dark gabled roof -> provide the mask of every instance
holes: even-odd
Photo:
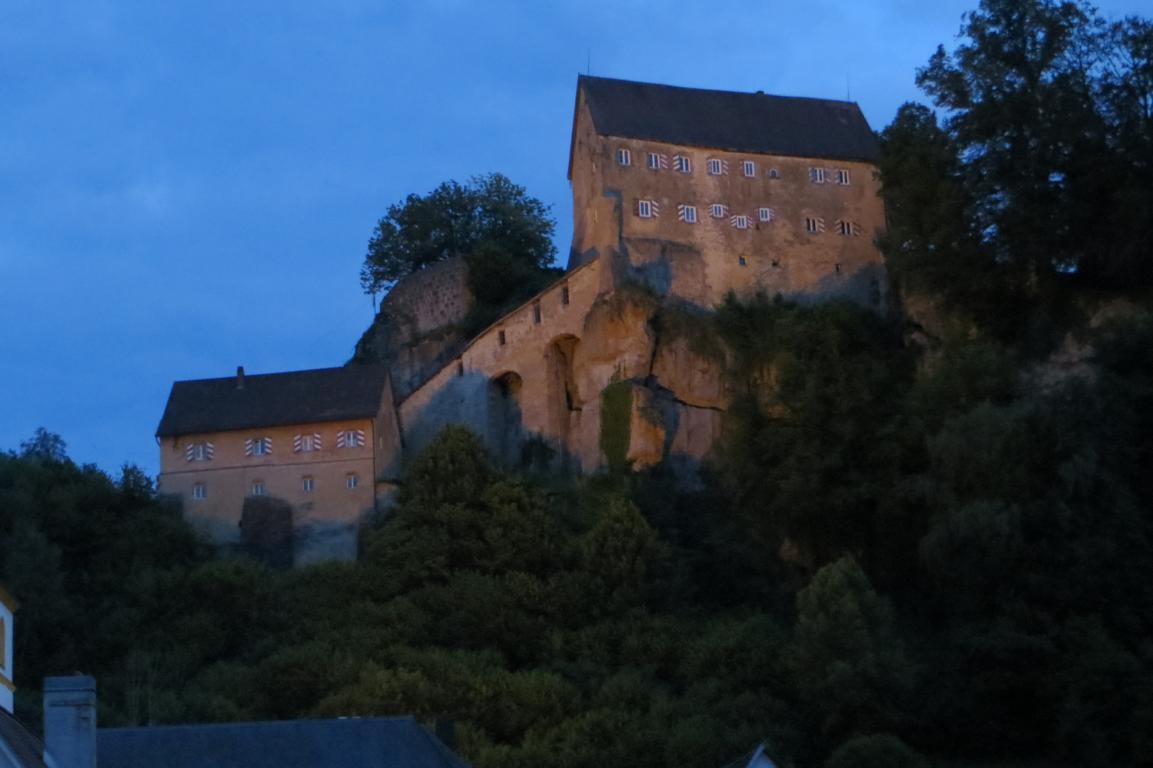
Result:
[[[6,764],[5,756],[10,756],[18,768],[47,768],[43,757],[43,744],[9,713],[0,708],[0,764]]]
[[[879,143],[856,103],[843,101],[679,87],[579,75],[578,90],[583,90],[597,134],[733,151],[801,157],[852,160],[875,162],[879,154]]]
[[[97,739],[97,765],[101,768],[315,768],[468,768],[468,765],[410,717],[393,717],[167,726],[113,729],[99,729]]]
[[[243,387],[238,387],[238,377],[181,381],[174,382],[163,416],[157,429],[157,436],[162,437],[199,433],[371,417],[379,412],[387,377],[387,367],[380,365],[349,365],[345,367],[243,376]]]

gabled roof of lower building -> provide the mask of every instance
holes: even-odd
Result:
[[[391,717],[167,726],[131,728],[99,729],[97,739],[97,765],[101,768],[319,768],[469,768],[467,764],[410,717]]]
[[[174,383],[157,431],[159,437],[374,417],[379,412],[388,380],[387,367],[382,365],[349,365],[343,367],[254,375],[240,374],[225,378],[178,381]]]
[[[30,732],[15,717],[0,708],[0,765],[12,764],[18,768],[47,768],[43,757],[43,743]]]
[[[597,134],[683,145],[751,153],[875,162],[879,154],[879,142],[855,102],[690,88],[587,76],[578,76],[578,92],[583,90]]]

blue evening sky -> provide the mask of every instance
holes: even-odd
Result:
[[[571,201],[565,174],[576,76],[590,66],[594,75],[712,88],[857,100],[875,130],[888,125],[902,101],[920,99],[913,76],[940,42],[951,48],[969,2],[937,0],[691,2],[387,0],[153,2],[141,0],[0,0],[0,439],[0,450],[14,449],[40,425],[65,437],[72,457],[116,473],[124,461],[156,473],[159,457],[153,435],[173,380],[231,375],[240,363],[253,373],[343,365],[372,316],[371,300],[359,291],[358,272],[372,228],[389,204],[449,179],[500,170],[553,208],[562,262],[571,236]],[[1111,0],[1100,5],[1109,17],[1143,11],[1145,0]]]

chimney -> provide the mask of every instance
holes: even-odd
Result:
[[[45,750],[58,768],[96,768],[96,684],[93,677],[77,675],[66,677],[47,677],[44,682],[44,732]]]
[[[238,366],[236,373],[236,388],[239,390],[244,388],[244,382],[245,374],[243,366]]]

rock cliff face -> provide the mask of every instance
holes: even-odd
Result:
[[[612,379],[628,385],[629,415],[624,459],[636,470],[668,462],[683,470],[691,470],[708,455],[720,436],[722,415],[732,398],[726,374],[728,355],[716,334],[711,332],[711,315],[700,311],[690,312],[674,302],[631,296],[627,293],[605,300],[606,316],[597,318],[590,314],[585,340],[589,348],[601,345],[619,352]],[[577,374],[603,380],[610,360],[604,359]],[[604,409],[600,426],[602,435],[618,428],[610,420],[618,417]]]
[[[474,300],[468,285],[468,265],[462,257],[432,265],[399,281],[382,301],[376,318],[358,342],[353,358],[355,362],[384,363],[389,366],[395,397],[400,400],[406,397],[458,354],[467,340],[461,330],[461,325],[474,305]]]

